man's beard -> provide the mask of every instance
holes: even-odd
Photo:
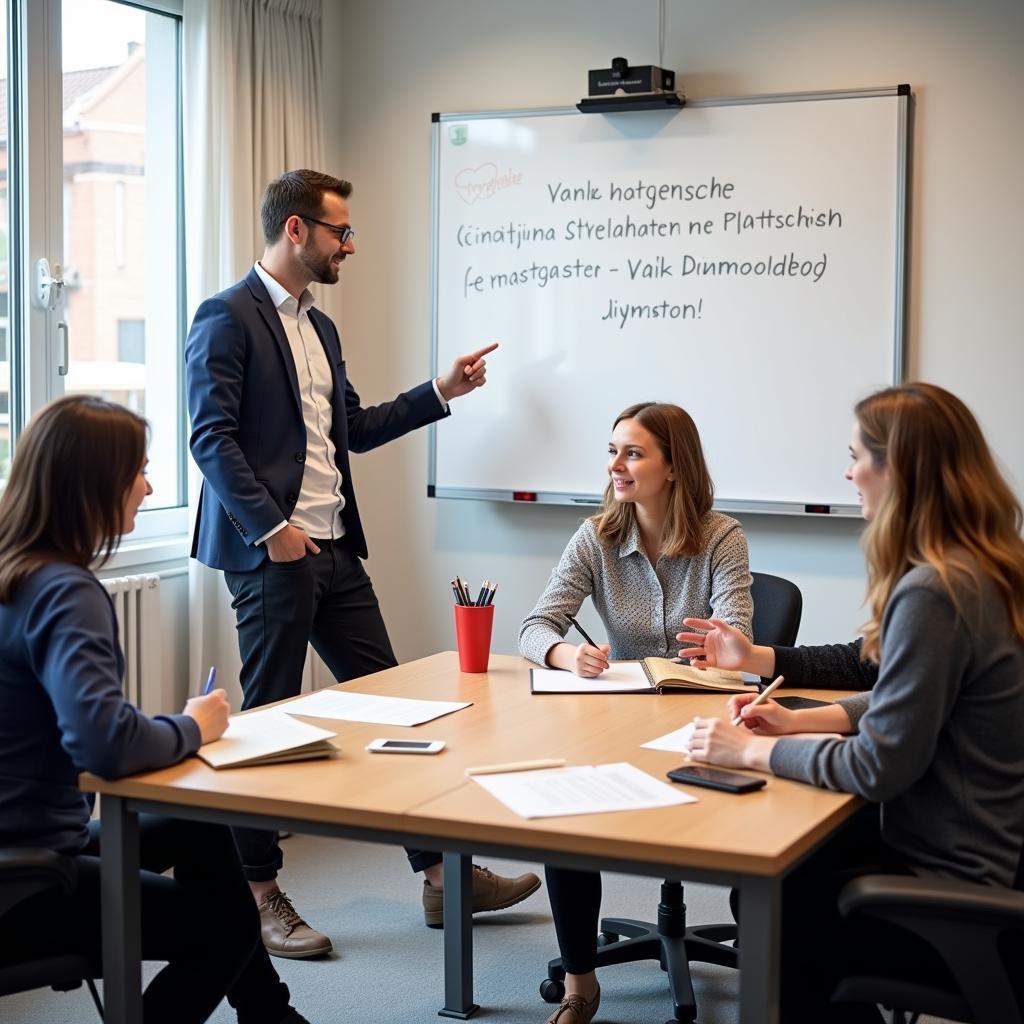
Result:
[[[300,253],[300,261],[309,272],[314,282],[326,284],[332,284],[337,283],[339,275],[339,268],[333,264],[333,256],[329,255],[322,256],[317,253],[307,244]]]

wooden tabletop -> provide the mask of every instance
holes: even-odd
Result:
[[[170,768],[109,782],[85,773],[80,779],[83,790],[187,806],[232,810],[308,821],[396,831],[472,843],[490,843],[675,866],[772,876],[782,872],[860,805],[856,798],[769,776],[767,787],[744,796],[688,787],[699,803],[649,810],[525,820],[512,813],[463,772],[467,766],[561,756],[572,766],[627,761],[658,778],[685,761],[682,754],[642,749],[641,744],[680,727],[697,715],[723,714],[728,696],[708,694],[530,695],[527,662],[519,657],[491,656],[488,674],[460,674],[456,655],[449,651],[347,683],[344,689],[381,695],[474,702],[471,707],[412,729],[332,720],[308,719],[337,733],[338,759],[215,771],[194,757]],[[435,756],[372,755],[363,749],[374,737],[403,736],[447,741],[446,750]],[[800,690],[799,694],[834,699],[837,693]]]

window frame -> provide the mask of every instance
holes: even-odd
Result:
[[[16,450],[18,435],[35,410],[65,391],[60,370],[66,339],[62,323],[65,299],[62,295],[55,310],[41,310],[32,299],[37,260],[45,256],[52,266],[65,263],[64,201],[62,0],[8,0],[8,112],[9,282],[8,345],[10,361],[10,426],[12,455]],[[184,538],[188,530],[188,424],[183,373],[186,311],[183,126],[182,0],[109,0],[143,12],[170,17],[174,23],[176,81],[175,110],[175,168],[177,279],[175,339],[176,392],[173,402],[178,433],[176,487],[179,504],[140,511],[131,538],[133,548],[157,539]]]

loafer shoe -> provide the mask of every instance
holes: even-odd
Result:
[[[259,905],[262,942],[271,955],[284,958],[299,959],[320,956],[331,952],[333,947],[328,937],[312,929],[295,910],[290,900],[285,893],[279,891],[269,894]]]
[[[600,1002],[600,988],[594,998],[588,1002],[578,995],[570,995],[563,998],[561,1004],[548,1019],[546,1024],[590,1024],[597,1012]]]
[[[473,864],[472,873],[472,913],[505,909],[522,901],[537,891],[541,883],[537,875],[528,873],[512,878],[497,875],[485,868]],[[435,887],[424,881],[422,897],[425,921],[428,927],[443,928],[443,888]]]

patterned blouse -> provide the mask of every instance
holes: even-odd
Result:
[[[594,522],[586,520],[573,535],[535,608],[522,622],[518,643],[522,655],[543,666],[549,650],[564,639],[569,628],[568,616],[574,616],[589,595],[606,629],[611,659],[637,659],[651,655],[674,657],[680,646],[674,635],[682,629],[684,617],[719,617],[751,637],[752,606],[747,541],[737,520],[713,511],[706,515],[704,539],[700,553],[691,557],[660,557],[653,567],[643,548],[636,522],[626,543],[608,546],[599,540]]]

